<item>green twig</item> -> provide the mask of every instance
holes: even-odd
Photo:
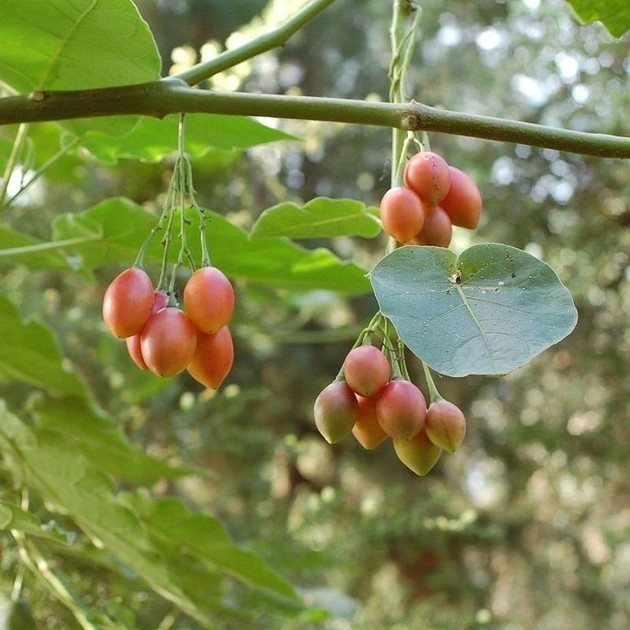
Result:
[[[335,1],[336,0],[312,0],[277,27],[234,49],[225,51],[209,61],[200,63],[173,76],[184,81],[191,86],[199,83],[222,71],[235,66],[245,61],[263,53],[285,44],[289,38]]]
[[[83,138],[77,135],[73,140],[63,147],[41,165],[11,198],[6,202],[5,207],[8,207],[33,184],[50,168],[73,148],[81,142]]]
[[[0,184],[0,210],[5,207],[5,200],[12,175],[19,159],[22,148],[27,136],[28,128],[27,124],[22,123],[18,128],[14,141],[11,152],[8,159],[2,176],[2,180]]]

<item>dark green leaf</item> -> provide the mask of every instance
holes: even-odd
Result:
[[[381,226],[375,215],[376,209],[367,207],[359,201],[348,199],[333,199],[321,197],[312,200],[302,207],[290,202],[277,205],[266,210],[259,217],[250,234],[251,240],[268,237],[313,238],[345,236],[360,236],[372,239],[381,232]]]
[[[601,21],[609,32],[616,37],[621,37],[624,33],[630,29],[630,3],[626,0],[567,0],[581,20],[585,23],[591,23],[595,21]]]
[[[0,380],[8,382],[21,382],[57,393],[82,396],[85,391],[82,381],[64,362],[59,346],[51,330],[43,324],[33,321],[26,323],[22,321],[17,310],[6,296],[0,294],[0,354]]]
[[[393,322],[405,344],[421,359],[438,372],[452,376],[464,376],[470,374],[504,374],[521,366],[571,332],[577,322],[577,313],[571,295],[548,265],[523,251],[500,243],[472,246],[457,258],[451,250],[429,247],[402,247],[389,254],[376,265],[369,276],[382,312]]]

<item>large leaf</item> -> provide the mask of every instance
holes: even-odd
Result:
[[[302,207],[290,202],[280,204],[267,209],[258,218],[250,234],[251,239],[270,237],[310,238],[332,237],[349,235],[373,238],[381,232],[381,226],[375,215],[376,209],[367,207],[359,201],[348,199],[333,199],[321,197],[311,200]]]
[[[299,291],[325,289],[347,294],[361,294],[369,291],[369,284],[363,270],[352,263],[342,261],[326,249],[307,250],[280,238],[273,238],[250,241],[246,233],[220,215],[209,212],[207,232],[212,261],[228,275],[252,282]],[[132,264],[142,243],[156,223],[156,217],[126,199],[109,199],[79,214],[62,215],[55,220],[53,227],[54,238],[62,240],[75,239],[84,241],[66,250],[69,255],[76,255],[90,269],[110,264]],[[200,260],[198,226],[193,220],[188,228],[188,243],[194,258]],[[147,262],[160,262],[162,255],[161,240],[157,237],[147,253]]]
[[[567,0],[581,20],[585,23],[591,23],[595,21],[601,21],[610,33],[616,37],[621,37],[624,33],[630,29],[630,3],[626,0]]]
[[[222,152],[248,148],[259,144],[281,140],[294,139],[294,137],[279,130],[275,130],[247,117],[236,116],[191,114],[186,116],[185,148],[190,158],[201,158],[212,152]],[[177,151],[179,116],[169,116],[162,120],[143,116],[130,133],[122,137],[113,137],[109,134],[99,132],[89,133],[81,145],[92,153],[102,163],[113,164],[120,159],[135,159],[147,162],[156,162]]]
[[[23,322],[17,310],[6,296],[0,294],[0,376],[0,380],[8,382],[20,382],[35,386],[56,393],[82,396],[85,391],[83,383],[76,374],[65,365],[58,343],[51,330],[43,324],[35,321]]]
[[[380,261],[371,272],[370,277],[381,311],[392,321],[405,344],[421,359],[438,372],[452,376],[464,376],[470,374],[503,374],[525,364],[535,356],[570,333],[577,321],[577,313],[570,294],[547,264],[516,248],[498,243],[472,246],[457,258],[453,252],[443,248],[407,246],[395,250]]]
[[[160,58],[150,30],[131,0],[3,0],[0,23],[0,39],[4,44],[0,49],[0,79],[20,93],[38,90],[63,90],[104,87],[146,82],[159,79]]]

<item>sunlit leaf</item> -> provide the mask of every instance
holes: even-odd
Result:
[[[581,20],[585,23],[591,23],[595,21],[601,21],[609,32],[615,37],[621,37],[624,33],[630,29],[630,3],[626,0],[567,0]]]
[[[0,41],[12,43],[0,47],[0,79],[18,92],[27,92],[35,90],[66,90],[114,86],[152,81],[159,79],[160,59],[152,34],[132,1],[124,0],[4,0],[2,7],[2,18],[0,22]]]
[[[577,313],[570,293],[547,264],[519,249],[502,244],[485,244],[471,247],[458,257],[451,251],[443,248],[409,246],[400,248],[383,258],[372,270],[370,277],[381,310],[394,324],[405,344],[420,358],[438,372],[452,376],[464,376],[470,374],[504,374],[521,366],[571,332],[577,322]]]
[[[381,232],[381,226],[375,215],[375,210],[358,201],[350,199],[333,199],[321,197],[311,200],[302,207],[290,202],[280,204],[267,209],[261,214],[251,231],[250,236],[251,240],[269,237],[285,237],[301,239],[309,238],[345,236],[360,236],[372,239]]]

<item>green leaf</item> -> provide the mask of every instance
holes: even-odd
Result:
[[[145,501],[141,495],[129,497],[135,508],[155,539],[156,545],[162,548],[165,544],[184,551],[212,569],[224,571],[253,587],[265,589],[283,597],[297,599],[292,587],[283,579],[269,568],[259,557],[235,545],[220,522],[207,514],[193,513],[187,510],[181,502],[171,498]]]
[[[577,313],[570,293],[547,264],[516,248],[498,243],[472,246],[457,258],[453,252],[443,248],[407,246],[397,249],[382,259],[372,270],[370,277],[381,311],[393,322],[405,344],[421,359],[438,372],[451,376],[464,376],[470,374],[504,374],[521,366],[571,332],[577,321]]]
[[[192,468],[175,468],[147,454],[127,440],[114,421],[103,413],[94,410],[85,399],[65,397],[61,399],[41,397],[31,408],[37,427],[43,430],[54,431],[70,436],[86,458],[103,471],[117,478],[127,481],[148,484],[154,483],[163,478],[174,478],[192,474]]]
[[[58,343],[51,330],[43,324],[33,321],[27,323],[23,322],[17,310],[6,296],[0,294],[0,354],[0,380],[8,382],[21,382],[53,392],[64,394],[81,396],[85,394],[84,384],[79,378],[65,363]]]
[[[295,139],[293,136],[266,126],[248,117],[234,116],[188,114],[186,118],[185,149],[190,158],[200,158],[212,153],[225,159],[225,152],[243,149],[272,141]],[[101,162],[110,165],[114,164],[120,159],[135,159],[152,163],[157,162],[177,150],[179,116],[170,116],[161,120],[144,116],[129,133],[123,137],[113,137],[107,133],[88,133],[81,146],[89,151]]]
[[[44,526],[34,514],[23,510],[17,505],[4,501],[0,501],[0,530],[14,529],[36,537],[48,539],[65,545],[73,542],[75,537],[75,533],[60,528],[52,521]]]
[[[630,29],[630,3],[626,0],[567,0],[583,23],[591,23],[597,21],[601,21],[609,32],[615,37],[621,37],[624,33]]]
[[[4,0],[2,8],[2,18],[0,22],[0,41],[11,43],[0,47],[0,79],[19,93],[37,90],[65,90],[104,87],[146,82],[159,79],[160,59],[152,34],[133,3],[129,0]]]
[[[270,237],[313,238],[344,236],[360,236],[374,239],[381,231],[381,226],[375,215],[376,208],[369,208],[359,201],[348,199],[333,199],[321,197],[312,200],[302,207],[290,202],[283,203],[267,209],[261,214],[252,229],[250,239],[256,239]]]
[[[348,294],[361,294],[369,291],[369,284],[362,269],[350,262],[343,262],[327,249],[307,250],[281,238],[272,238],[250,241],[246,233],[220,215],[208,211],[207,235],[212,261],[228,275],[251,282],[270,285],[276,288],[303,291],[322,289]],[[77,239],[77,245],[68,249],[67,254],[77,256],[87,268],[92,269],[110,264],[131,264],[135,259],[140,246],[156,222],[155,216],[128,200],[118,198],[105,201],[81,213],[62,215],[53,224],[53,238],[63,240]],[[198,224],[192,215],[188,230],[188,242],[194,259],[200,260]],[[160,262],[162,258],[160,239],[156,238],[147,252],[146,262]]]

